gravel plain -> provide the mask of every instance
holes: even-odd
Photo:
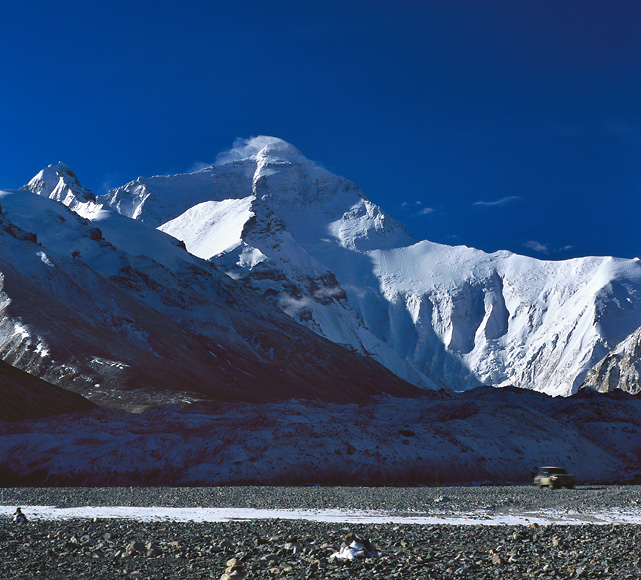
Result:
[[[641,578],[641,524],[527,525],[481,526],[477,525],[363,524],[328,523],[299,520],[254,520],[211,523],[179,522],[143,522],[121,519],[70,520],[60,521],[36,520],[16,525],[8,517],[0,518],[0,579],[45,578],[52,580],[73,578],[118,579],[282,578],[375,579],[528,579],[593,578],[617,580]],[[246,507],[284,509],[345,509],[382,510],[398,514],[475,512],[500,513],[574,510],[585,514],[616,509],[641,512],[641,486],[579,486],[574,490],[539,490],[533,487],[502,487],[378,488],[346,487],[275,488],[271,487],[181,488],[0,488],[0,505],[21,506],[28,517],[28,505],[86,506]],[[334,557],[350,533],[371,542],[379,556],[346,561]]]

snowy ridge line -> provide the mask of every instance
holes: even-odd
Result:
[[[373,510],[311,509],[209,508],[136,507],[122,506],[88,506],[66,507],[27,505],[21,508],[29,519],[40,521],[84,519],[125,519],[143,522],[161,521],[182,522],[221,522],[245,520],[278,519],[333,523],[409,524],[424,525],[532,525],[641,524],[641,510],[568,511],[546,510],[531,512],[488,513],[484,511],[444,513],[406,512],[402,513]],[[0,517],[11,517],[15,510],[15,506],[0,506]]]

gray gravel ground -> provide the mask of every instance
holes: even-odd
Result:
[[[97,506],[232,507],[296,509],[302,508],[384,510],[400,513],[415,511],[451,510],[458,512],[469,512],[481,509],[501,512],[513,510],[527,511],[547,509],[593,510],[641,507],[641,486],[593,486],[578,486],[574,489],[540,490],[532,486],[421,487],[403,488],[381,487],[249,487],[151,488],[0,488],[0,505],[54,505],[63,507],[92,505]]]
[[[629,525],[519,526],[339,524],[283,520],[264,520],[215,523],[139,522],[124,520],[31,521],[20,526],[0,517],[0,579],[130,578],[134,579],[275,578],[381,579],[386,578],[501,580],[588,578],[619,580],[641,578],[641,525]],[[500,511],[550,509],[597,510],[641,507],[641,490],[638,486],[614,487],[585,486],[572,490],[538,490],[532,487],[362,488],[214,488],[0,489],[0,505],[156,505],[184,507],[339,508],[382,509],[401,512],[451,509]],[[331,558],[351,532],[371,541],[381,557],[345,562]]]

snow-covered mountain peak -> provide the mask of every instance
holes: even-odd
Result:
[[[254,218],[251,224],[251,237],[285,229],[304,247],[324,239],[360,251],[376,248],[399,247],[413,242],[403,225],[391,218],[379,207],[367,200],[359,188],[347,179],[337,176],[307,158],[291,144],[274,137],[260,136],[236,142],[230,150],[219,155],[214,165],[191,173],[140,178],[110,192],[99,199],[124,215],[160,228],[199,204],[232,200],[247,200],[249,213],[244,211],[239,214]],[[236,247],[237,233],[233,233],[234,240],[220,240],[211,251],[218,251],[221,246]],[[216,206],[208,203],[196,215],[203,216]],[[199,243],[198,255],[207,255],[211,250]],[[234,215],[234,232],[244,227],[238,221],[239,215]],[[181,223],[192,223],[195,215],[191,215]],[[213,224],[221,221],[210,216],[208,220]],[[177,235],[176,224],[172,224],[172,234]]]
[[[297,324],[269,302],[261,303],[252,290],[232,280],[211,264],[191,256],[180,242],[152,227],[102,207],[91,220],[79,216],[59,202],[29,191],[0,191],[0,359],[104,403],[134,410],[143,405],[213,398],[330,397],[349,400],[387,389],[378,379],[384,370],[363,357],[354,356]],[[414,389],[389,372],[389,392],[415,393]],[[233,215],[243,208],[227,208]]]
[[[215,165],[219,166],[246,161],[246,160],[259,161],[271,160],[276,161],[290,161],[294,158],[299,161],[307,159],[294,146],[279,138],[268,136],[258,136],[247,139],[237,139],[231,149],[218,155],[216,161]]]
[[[82,187],[75,174],[66,164],[59,162],[50,165],[36,174],[22,189],[31,191],[39,195],[63,202],[66,197],[69,193],[73,193],[74,197],[80,201],[95,201],[95,196],[88,190]]]
[[[89,190],[82,187],[75,173],[65,164],[59,161],[38,172],[26,185],[19,189],[32,192],[44,197],[60,202],[83,217],[90,219],[99,211],[101,206],[96,203],[96,196]]]

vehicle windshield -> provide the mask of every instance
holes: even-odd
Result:
[[[552,474],[566,474],[567,472],[565,469],[561,468],[551,468],[543,470],[545,473]]]

